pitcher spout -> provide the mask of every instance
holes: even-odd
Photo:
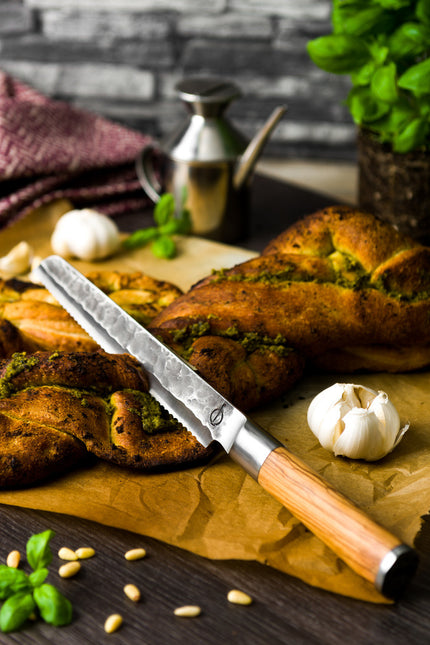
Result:
[[[243,153],[238,163],[233,179],[233,184],[236,189],[240,189],[249,177],[262,151],[265,144],[276,126],[286,111],[286,106],[278,106],[273,112],[262,128],[252,139]]]

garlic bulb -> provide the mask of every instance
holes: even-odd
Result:
[[[8,254],[0,259],[0,271],[8,277],[12,277],[24,274],[30,270],[30,266],[33,254],[33,250],[27,242],[23,241],[13,247]]]
[[[308,409],[308,425],[323,447],[333,452],[336,456],[340,455],[354,459],[361,459],[369,461],[376,461],[391,452],[398,444],[408,429],[410,424],[401,427],[399,414],[385,392],[378,392],[361,385],[337,383],[318,394],[312,401]]]
[[[91,209],[83,209],[79,210],[72,210],[64,214],[58,221],[51,237],[51,245],[54,253],[66,257],[74,257],[89,261],[101,259],[113,254],[120,247],[120,240],[118,228],[112,220],[103,214]]]

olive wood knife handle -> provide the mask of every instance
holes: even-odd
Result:
[[[301,460],[292,454],[283,446],[248,420],[240,432],[230,454],[236,460],[255,478],[262,487],[281,503],[314,534],[318,537],[358,574],[372,583],[381,593],[392,598],[398,597],[417,568],[418,558],[415,551],[372,520],[362,511]]]

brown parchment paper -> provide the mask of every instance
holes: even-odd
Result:
[[[255,560],[299,578],[311,585],[340,594],[373,602],[387,602],[372,586],[353,572],[226,455],[220,454],[207,465],[164,474],[140,474],[100,462],[93,466],[77,470],[52,482],[23,491],[0,491],[0,503],[69,514],[152,537],[209,558]],[[269,431],[374,519],[411,546],[422,524],[422,517],[430,510],[430,393],[429,372],[400,375],[377,374],[367,375],[308,375],[282,399],[254,413],[251,417]],[[410,429],[395,451],[379,462],[368,463],[336,458],[321,447],[307,426],[306,414],[309,403],[316,394],[336,382],[356,382],[386,391],[399,411],[402,421],[410,421]],[[247,251],[198,239],[188,239],[181,241],[179,257],[174,261],[158,260],[146,249],[98,264],[99,268],[139,269],[159,278],[172,280],[184,289],[216,267],[230,266],[253,255]],[[26,221],[0,234],[0,254],[7,252],[12,244],[24,238],[36,245],[38,253],[43,256],[50,254],[49,237],[55,218],[70,206],[62,202],[31,215]],[[93,264],[73,262],[80,270],[95,269]]]

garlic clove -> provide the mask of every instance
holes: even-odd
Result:
[[[319,441],[323,447],[330,450],[343,431],[344,425],[342,418],[347,410],[345,410],[345,402],[340,401],[327,408],[325,415],[322,416],[317,423],[317,429]]]
[[[389,400],[388,395],[384,392],[379,392],[368,407],[369,411],[374,412],[384,430],[387,437],[395,437],[397,434],[400,427],[400,417],[395,407]]]
[[[385,438],[381,430],[381,425],[374,413],[368,411],[362,408],[352,408],[343,419],[344,425],[344,430],[336,442],[333,447],[333,451],[336,456],[346,456],[352,459],[363,459],[371,461],[381,458],[385,453]]]
[[[32,248],[25,240],[14,246],[8,254],[0,259],[0,271],[10,277],[12,277],[24,274],[29,271],[33,254]]]
[[[35,271],[36,269],[42,261],[44,259],[40,256],[34,256],[31,262],[30,271],[28,275],[28,279],[32,282],[38,284],[42,284],[40,280],[35,275]]]
[[[309,427],[319,427],[319,425],[332,407],[342,399],[344,390],[341,384],[337,383],[316,395],[309,406],[307,415]]]

